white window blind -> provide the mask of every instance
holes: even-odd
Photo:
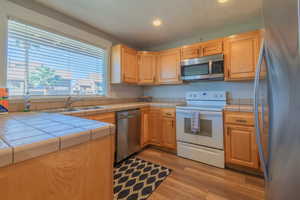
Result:
[[[97,47],[56,34],[25,24],[12,20],[8,20],[8,38],[7,71],[7,82],[10,96],[16,96],[28,94],[31,95],[105,95],[106,83],[105,75],[106,71],[105,60],[105,50],[101,48]]]

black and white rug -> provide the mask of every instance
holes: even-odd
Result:
[[[123,162],[116,167],[114,173],[114,200],[146,200],[152,193],[164,180],[171,173],[171,169],[169,169],[160,165],[148,162],[138,158],[134,157]]]

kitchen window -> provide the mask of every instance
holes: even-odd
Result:
[[[80,95],[84,96],[89,95],[97,95],[104,96],[106,93],[106,61],[105,63],[106,50],[92,45],[63,36],[26,24],[10,19],[8,23],[7,62],[7,85],[10,96],[21,96],[25,95],[48,96],[54,95],[59,96]]]

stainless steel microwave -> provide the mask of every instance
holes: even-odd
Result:
[[[216,55],[208,56],[199,58],[182,60],[181,65],[181,79],[185,81],[207,80],[224,80],[224,55],[222,54],[218,54]]]

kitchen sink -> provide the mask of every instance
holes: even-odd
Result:
[[[105,107],[101,106],[94,106],[92,107],[88,107],[78,108],[81,110],[89,110],[98,109],[102,109]]]
[[[63,108],[50,110],[46,110],[43,112],[53,113],[68,112],[82,111],[91,110],[100,109],[104,109],[104,107],[102,106],[92,106],[90,107],[77,107],[67,108]]]

